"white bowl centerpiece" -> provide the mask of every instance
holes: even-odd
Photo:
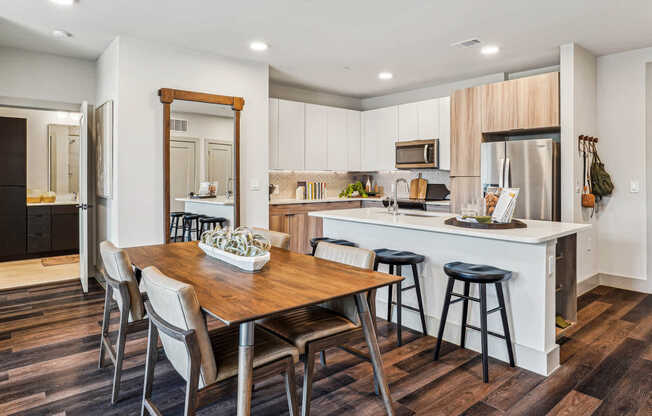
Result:
[[[246,227],[240,227],[234,230],[227,229],[229,228],[210,230],[203,233],[200,238],[199,247],[209,256],[233,265],[245,271],[255,271],[259,270],[269,261],[271,244],[263,235],[256,234]]]

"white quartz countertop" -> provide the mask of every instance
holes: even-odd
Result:
[[[76,205],[80,203],[77,201],[56,201],[54,202],[47,202],[31,203],[27,203],[28,208],[29,207],[38,206],[47,206],[72,205]]]
[[[399,216],[390,215],[385,208],[361,208],[355,209],[310,212],[309,215],[321,218],[377,225],[451,234],[482,238],[517,242],[531,244],[537,244],[589,229],[591,224],[582,224],[527,220],[521,220],[527,224],[527,228],[500,230],[478,229],[465,228],[447,225],[443,222],[455,214],[418,211],[414,210],[399,210]]]
[[[176,198],[175,200],[179,202],[201,203],[201,204],[224,205],[233,205],[233,199],[228,199],[222,196],[223,197],[207,198]]]
[[[332,197],[330,198],[312,200],[284,199],[274,199],[269,202],[269,205],[283,205],[294,204],[317,203],[342,202],[355,201],[369,201],[382,202],[383,198],[374,197],[362,198],[361,197],[347,198]],[[449,206],[451,201],[447,200],[443,200],[441,201],[424,201],[426,205],[430,205]]]

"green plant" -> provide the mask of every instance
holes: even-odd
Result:
[[[356,183],[350,184],[343,190],[341,192],[339,195],[340,198],[353,196],[354,192],[358,192],[358,195],[364,198],[368,196],[364,188],[364,187],[360,181],[357,181]]]

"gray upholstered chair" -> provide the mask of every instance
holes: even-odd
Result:
[[[159,335],[167,358],[175,369],[186,381],[185,416],[194,415],[196,409],[214,400],[214,396],[238,383],[232,383],[238,372],[238,326],[223,327],[209,332],[195,292],[192,286],[167,277],[154,267],[149,267],[143,270],[143,280],[149,297],[145,307],[150,321],[142,409],[142,414],[160,415],[160,412],[151,400],[154,369],[157,359],[157,346]],[[274,335],[260,328],[256,328],[253,365],[254,369],[254,381],[280,374],[284,375],[288,401],[291,416],[298,416],[294,367],[300,356],[295,347]]]
[[[259,322],[261,326],[287,340],[296,346],[301,354],[304,362],[304,373],[302,397],[302,416],[308,416],[310,412],[310,403],[314,370],[315,354],[319,352],[323,353],[327,348],[339,347],[357,356],[369,360],[368,355],[352,348],[344,346],[348,343],[360,340],[364,336],[353,297],[347,297],[333,300],[322,304],[307,307],[263,319]],[[362,268],[372,270],[374,265],[375,255],[373,251],[365,249],[320,242],[315,253],[315,257]],[[371,290],[367,296],[371,312],[375,323],[375,290]],[[325,356],[321,356],[325,366]]]
[[[142,294],[135,276],[130,262],[126,253],[109,242],[105,241],[100,244],[100,250],[104,268],[104,276],[106,284],[106,289],[104,311],[100,347],[99,367],[103,368],[106,364],[105,356],[107,352],[114,365],[114,375],[111,403],[116,403],[118,399],[126,339],[128,333],[147,329],[147,320],[145,313]],[[109,335],[110,317],[112,301],[116,302],[120,311],[119,328],[115,348],[111,344]]]
[[[254,232],[262,235],[269,240],[272,246],[284,249],[289,249],[290,239],[290,235],[285,233],[274,231],[269,230],[261,228],[253,227],[252,229]]]

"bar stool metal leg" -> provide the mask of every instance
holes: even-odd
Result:
[[[483,380],[486,384],[488,381],[488,344],[487,313],[486,284],[479,284],[480,294],[480,314],[481,334],[482,356]]]
[[[398,346],[402,346],[402,281],[397,283],[397,331]],[[397,272],[397,276],[402,276],[402,266],[396,266]]]
[[[434,355],[434,359],[435,361],[439,359],[439,354],[444,332],[445,325],[450,304],[451,296],[454,284],[454,279],[449,277],[448,282],[442,313],[438,334],[438,337]]]
[[[464,294],[465,298],[463,300],[462,323],[461,321],[461,345],[460,343],[461,348],[465,348],[465,340],[467,320],[468,308],[468,299],[470,292],[470,282],[464,282]]]
[[[427,335],[426,323],[425,319],[425,315],[420,287],[420,284],[417,265],[413,264],[412,269],[414,284],[416,292],[420,316],[422,327],[422,331],[423,335]]]
[[[513,350],[511,339],[504,298],[502,287],[502,283],[499,282],[495,284],[500,309],[501,317],[505,339],[507,346],[508,354],[511,368],[515,366]]]

